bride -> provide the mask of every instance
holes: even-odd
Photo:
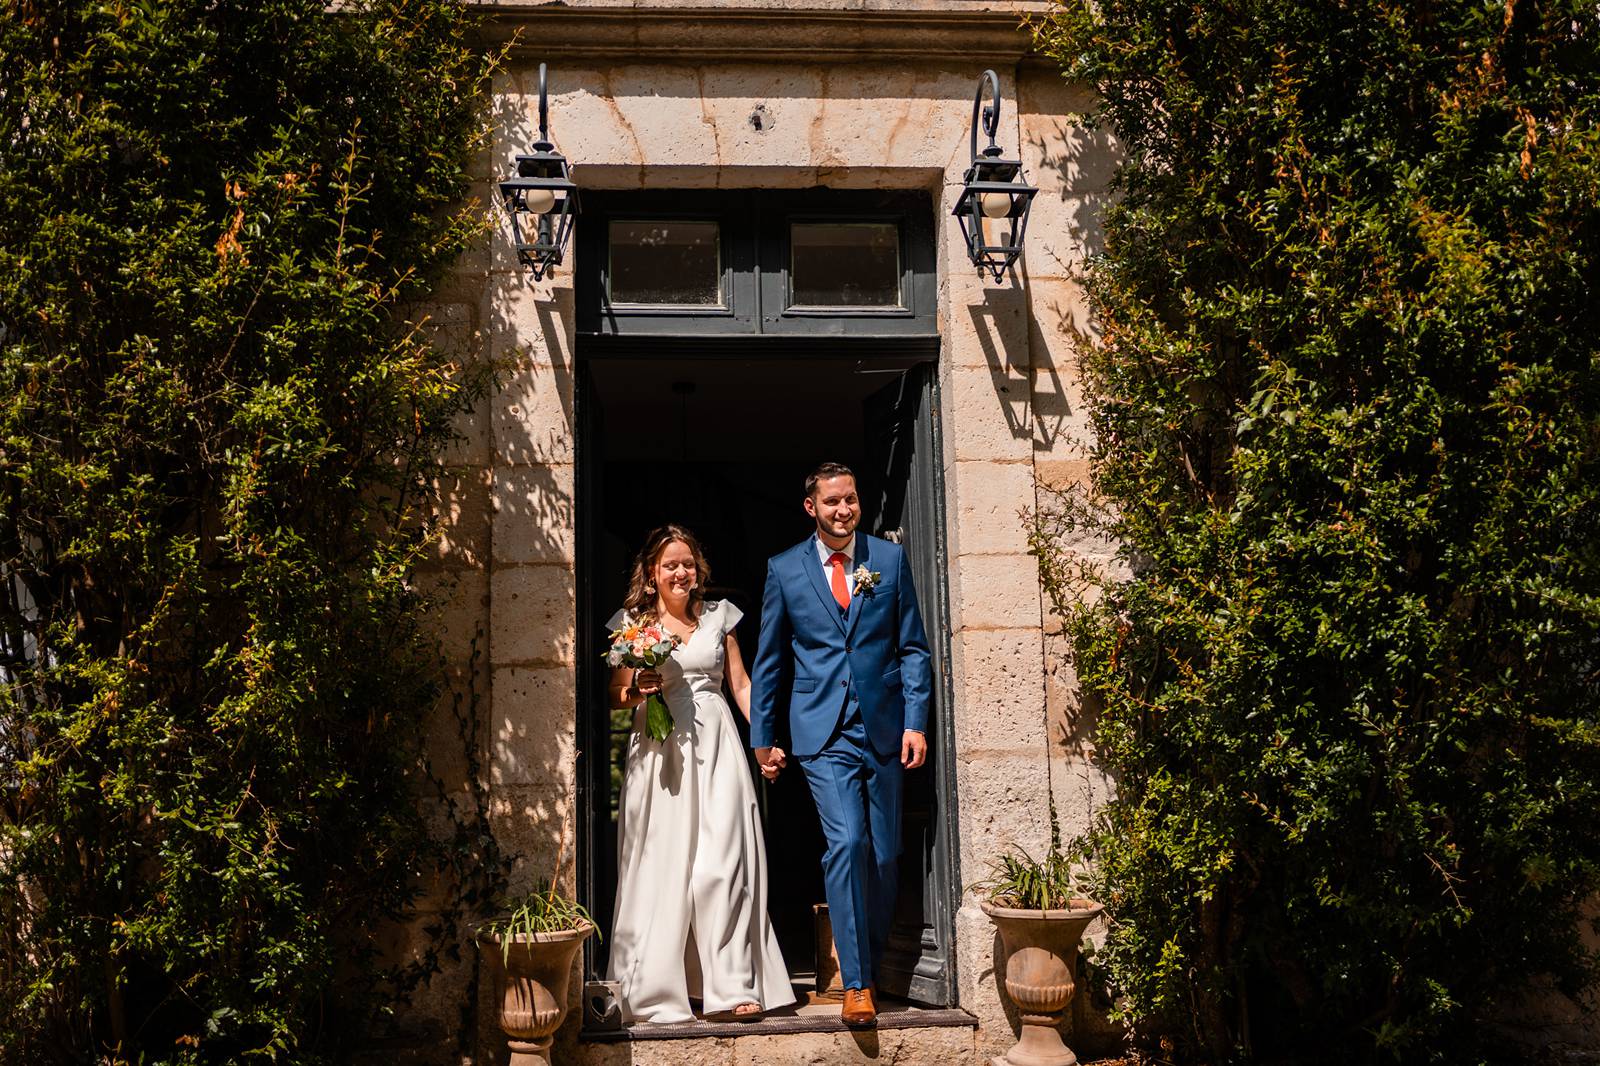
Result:
[[[619,826],[618,888],[608,976],[619,983],[625,1021],[668,1023],[694,1020],[689,999],[701,998],[705,1014],[747,1018],[794,1001],[788,974],[766,911],[766,856],[746,754],[722,691],[725,671],[735,702],[748,721],[751,683],[733,631],[743,613],[732,603],[701,598],[710,573],[696,538],[682,526],[668,525],[650,533],[635,563],[624,608],[607,623],[612,631],[629,621],[656,621],[682,640],[659,670],[615,669],[610,686],[612,706],[638,708],[628,745]],[[659,744],[644,733],[642,702],[659,690],[673,715],[673,732]]]

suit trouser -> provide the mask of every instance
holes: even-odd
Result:
[[[873,983],[886,945],[894,911],[899,853],[903,772],[898,751],[886,757],[878,754],[869,743],[857,706],[852,702],[846,717],[822,751],[814,755],[798,757],[816,804],[826,844],[823,860],[825,889],[843,986],[861,989]]]

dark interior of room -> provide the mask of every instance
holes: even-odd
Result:
[[[812,523],[802,508],[804,476],[822,460],[841,461],[857,469],[863,503],[870,513],[878,488],[866,463],[869,398],[897,385],[905,370],[865,368],[855,359],[804,358],[610,359],[588,363],[586,431],[594,440],[586,493],[597,516],[586,539],[591,555],[587,617],[599,628],[622,601],[633,555],[650,529],[668,521],[683,524],[700,536],[713,574],[707,597],[731,600],[745,612],[737,636],[747,666],[755,659],[766,559],[810,534]],[[751,774],[765,812],[771,917],[791,973],[806,974],[814,967],[813,904],[823,900],[820,829],[804,777],[794,762],[772,785],[762,780],[751,761]],[[594,842],[595,916],[609,925],[615,882],[615,806],[628,720],[626,712],[612,721],[610,821],[599,818]],[[596,669],[584,714],[605,716],[605,669]],[[746,741],[749,730],[735,706],[734,716]],[[902,890],[917,893],[917,873]],[[860,528],[870,531],[874,515],[867,513]],[[595,957],[595,971],[604,972],[604,954]]]

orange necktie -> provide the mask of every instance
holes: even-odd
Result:
[[[844,568],[849,558],[843,552],[834,552],[829,558],[828,563],[832,571],[831,580],[832,593],[842,611],[847,611],[851,602],[845,579]]]

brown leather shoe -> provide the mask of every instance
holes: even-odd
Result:
[[[845,989],[841,1017],[844,1024],[850,1027],[869,1027],[875,1024],[877,1013],[873,993],[870,989]]]

